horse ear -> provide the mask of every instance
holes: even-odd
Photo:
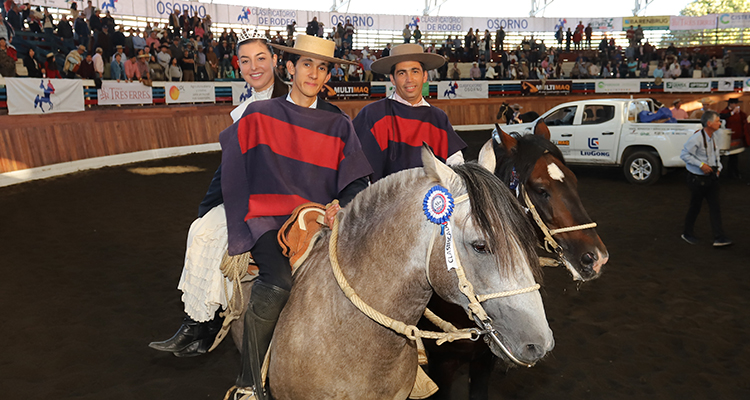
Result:
[[[478,164],[494,174],[496,167],[496,157],[493,146],[494,139],[490,139],[484,144],[479,153]]]
[[[423,142],[422,151],[422,161],[425,173],[425,174],[435,182],[439,183],[447,187],[448,185],[457,175],[452,169],[435,157],[432,151],[427,144]]]
[[[517,144],[517,140],[502,130],[498,124],[495,124],[498,135],[502,144],[505,148],[507,153],[510,154]]]
[[[544,122],[544,121],[540,119],[537,123],[534,129],[534,134],[540,136],[544,137],[545,139],[549,141],[551,136],[551,133],[548,127]]]

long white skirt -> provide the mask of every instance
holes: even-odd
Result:
[[[224,205],[222,204],[212,209],[202,217],[195,220],[191,225],[188,234],[185,262],[178,288],[183,292],[182,298],[186,314],[195,321],[202,322],[211,321],[219,307],[226,310],[228,303],[227,294],[225,290],[225,283],[229,292],[228,297],[232,297],[232,284],[222,273],[220,267],[222,258],[227,249],[228,238],[226,217]]]

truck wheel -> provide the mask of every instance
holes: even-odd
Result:
[[[658,155],[653,152],[647,151],[636,151],[627,157],[623,166],[623,170],[626,178],[630,183],[644,185],[650,185],[656,182],[661,177],[661,163]]]

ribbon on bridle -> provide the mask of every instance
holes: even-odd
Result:
[[[492,299],[537,291],[540,287],[539,283],[525,288],[482,295],[476,295],[473,286],[467,277],[456,251],[450,224],[450,218],[454,205],[468,200],[468,194],[458,196],[454,201],[447,189],[435,185],[427,194],[423,203],[428,219],[435,224],[431,241],[428,247],[426,272],[429,280],[429,263],[434,243],[437,239],[437,232],[441,230],[441,235],[445,235],[445,245],[446,265],[449,270],[455,271],[458,279],[458,288],[469,300],[470,317],[482,330],[475,328],[459,329],[443,320],[427,308],[424,316],[446,332],[435,332],[421,330],[415,326],[393,319],[374,309],[361,299],[347,281],[338,262],[337,249],[339,218],[335,217],[329,244],[329,258],[335,278],[347,298],[361,311],[376,322],[416,342],[418,352],[419,362],[422,366],[427,363],[426,355],[422,339],[436,339],[438,345],[460,339],[469,339],[475,342],[482,334],[487,334],[512,361],[519,365],[530,367],[535,364],[524,362],[516,358],[501,341],[499,333],[492,327],[492,321],[482,306],[482,302]],[[426,207],[432,207],[429,211]]]

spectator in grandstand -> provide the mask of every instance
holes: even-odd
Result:
[[[453,80],[460,80],[460,78],[461,74],[457,64],[457,62],[454,62],[453,66],[450,71],[450,79]]]
[[[680,77],[691,78],[692,76],[692,72],[691,67],[692,65],[690,61],[686,55],[683,55],[682,59],[679,64],[681,71]]]
[[[160,52],[158,53],[156,57],[158,62],[161,64],[165,71],[169,68],[170,62],[172,58],[170,53],[169,52],[168,47],[166,44],[162,44],[160,48]]]
[[[180,59],[182,58],[183,53],[183,49],[182,44],[179,37],[174,37],[172,41],[172,45],[169,47],[171,58]]]
[[[639,23],[638,25],[634,32],[634,39],[636,44],[639,46],[644,38],[644,34],[642,26]]]
[[[574,49],[577,50],[582,50],[583,32],[582,24],[579,24],[575,31],[574,30],[573,37]]]
[[[197,81],[208,81],[208,72],[206,68],[207,61],[205,51],[202,45],[198,45],[197,50],[194,57],[195,61],[195,68],[197,76]]]
[[[104,17],[101,17],[102,27],[107,26],[109,30],[110,33],[114,32],[115,25],[115,21],[111,14],[109,10],[107,10]],[[150,23],[147,22],[147,26],[150,30]]]
[[[150,73],[149,60],[151,56],[145,53],[137,56],[137,60],[136,66],[138,73],[138,80],[145,85],[151,86],[151,77]]]
[[[48,7],[45,7],[41,21],[44,32],[49,35],[54,35],[55,26],[52,15],[49,11]]]
[[[597,64],[596,59],[592,62],[588,63],[587,71],[590,78],[596,78],[600,76],[600,72],[601,72],[599,67]]]
[[[96,47],[103,49],[103,57],[111,57],[113,46],[112,48],[112,44],[111,37],[109,27],[108,25],[102,25],[102,31],[100,32],[96,41]]]
[[[422,33],[420,29],[419,30],[419,25],[415,25],[415,29],[412,33],[412,37],[414,38],[415,42],[415,43],[419,43],[421,41],[422,37]]]
[[[713,68],[711,66],[710,61],[708,61],[703,65],[702,70],[702,77],[715,77],[715,73]]]
[[[150,34],[146,34],[146,30],[144,30],[144,36],[146,36],[147,37],[146,42],[146,47],[151,48],[153,44],[159,45],[160,43],[159,39],[157,36],[157,32],[153,30],[151,30]]]
[[[127,57],[124,52],[124,49],[122,45],[118,45],[117,44],[115,53],[111,56],[111,61],[114,61],[115,57],[115,56],[120,55],[121,60],[124,64],[127,60]]]
[[[16,57],[12,49],[8,45],[7,41],[5,37],[0,37],[0,76],[5,77],[16,77],[16,69],[15,65],[16,61]]]
[[[391,51],[391,43],[387,43],[381,54],[381,58],[389,56]]]
[[[748,122],[748,116],[740,109],[740,102],[738,98],[732,98],[728,100],[726,108],[720,112],[720,118],[726,121],[726,128],[732,130],[731,141],[731,148],[737,148],[746,147],[750,141],[750,125]],[[731,177],[740,178],[740,174],[738,166],[738,154],[729,155],[727,174]]]
[[[644,58],[640,61],[639,76],[641,78],[647,78],[649,73],[649,66],[648,62],[646,62]]]
[[[676,119],[681,120],[688,119],[688,115],[686,111],[681,108],[682,104],[681,99],[677,99],[673,101],[673,107],[670,108],[671,113],[672,111],[672,116]]]
[[[667,78],[671,78],[675,79],[681,76],[682,72],[681,68],[677,60],[675,58],[670,64],[670,65],[665,76]]]
[[[362,58],[361,63],[364,72],[364,76],[363,80],[369,82],[373,81],[373,73],[371,69],[371,65],[376,59],[374,55],[369,55]]]
[[[183,52],[183,56],[180,62],[180,67],[182,70],[182,80],[187,82],[191,82],[195,81],[195,62],[188,49],[184,49]]]
[[[402,43],[410,43],[412,35],[411,31],[408,24],[404,26],[406,27],[402,30],[402,35],[404,42]]]
[[[87,1],[87,6],[83,11],[83,16],[84,16],[86,20],[90,21],[92,17],[95,12],[95,8],[92,4],[92,0],[88,0],[90,1]]]
[[[178,5],[175,5],[174,10],[169,17],[169,25],[171,29],[171,37],[175,37],[179,38],[181,36],[180,13],[180,9]],[[225,31],[226,33],[226,28]]]
[[[0,37],[5,37],[8,42],[12,41],[12,37],[10,35],[11,30],[12,32],[12,27],[8,24],[7,23],[4,16],[0,14]]]
[[[570,48],[571,42],[573,38],[573,32],[571,32],[571,28],[569,27],[568,27],[566,33],[565,31],[565,36],[566,52],[570,52]]]
[[[334,66],[331,71],[331,80],[334,81],[343,81],[344,79],[344,72],[339,63],[335,63]]]
[[[94,79],[96,74],[94,68],[93,58],[90,53],[85,56],[78,69],[77,74],[79,76],[83,79]]]
[[[78,9],[77,3],[74,1],[70,3],[70,17],[73,21],[74,20],[79,17],[77,16],[81,13],[80,12]]]
[[[633,25],[630,25],[626,32],[626,38],[628,41],[628,45],[632,47],[635,43],[635,31]]]
[[[83,55],[86,51],[86,47],[83,45],[79,45],[77,48],[69,52],[66,58],[64,65],[63,72],[66,78],[75,78],[78,70],[83,59]]]
[[[70,22],[65,15],[62,15],[57,25],[57,36],[61,38],[65,44],[69,47],[73,47],[74,45],[73,33],[73,29]]]
[[[310,36],[318,36],[319,24],[316,16],[314,16],[312,20],[307,22],[306,30],[306,34]]]
[[[50,79],[58,79],[62,78],[62,77],[58,69],[58,67],[54,57],[54,53],[49,52],[46,56],[46,60],[44,64],[44,68],[42,71],[43,75]]]
[[[592,47],[591,41],[593,30],[590,23],[584,28],[584,33],[587,46],[587,49],[591,49]]]
[[[138,56],[131,56],[124,64],[124,71],[127,81],[130,82],[141,79],[140,72],[137,64],[138,62]]]
[[[628,73],[627,77],[630,78],[636,78],[636,72],[638,64],[636,60],[632,57],[628,59],[627,63]]]
[[[154,55],[149,56],[149,61],[148,66],[151,80],[156,81],[164,81],[166,76],[165,70],[163,66],[159,62]]]
[[[182,70],[180,67],[176,58],[173,58],[166,73],[166,77],[169,81],[176,82],[182,80]]]
[[[497,52],[500,52],[504,50],[504,42],[506,34],[501,25],[500,28],[496,31],[495,42],[495,47]]]
[[[474,62],[471,67],[469,73],[469,78],[472,80],[477,80],[481,79],[481,72],[478,66],[478,62]]]
[[[92,59],[94,65],[95,79],[103,79],[104,75],[104,70],[105,66],[103,54],[103,49],[99,47],[95,49],[95,53]]]
[[[43,15],[39,10],[38,6],[36,10],[32,10],[34,11],[29,10],[29,14],[26,20],[29,28],[28,31],[35,33],[41,33],[43,32],[41,19]]]
[[[609,61],[605,61],[607,62],[604,62],[602,67],[601,70],[601,74],[600,74],[602,78],[611,78],[612,76],[612,69],[611,62]]]
[[[208,78],[212,81],[218,78],[219,71],[219,60],[214,51],[212,46],[208,46],[206,49],[206,54]]]
[[[10,10],[7,14],[7,20],[10,25],[14,31],[19,32],[23,31],[23,21],[20,9],[17,4],[13,3]]]
[[[23,64],[27,71],[27,76],[34,78],[42,78],[42,68],[40,64],[37,60],[33,48],[29,48],[27,55],[23,59]]]
[[[142,36],[141,31],[137,29],[134,31],[131,30],[131,35],[132,39],[133,47],[136,53],[137,54],[139,50],[144,50],[147,46],[147,44],[146,39]]]
[[[74,29],[76,44],[81,45],[88,45],[91,32],[88,25],[84,19],[84,14],[79,14],[74,23]]]

